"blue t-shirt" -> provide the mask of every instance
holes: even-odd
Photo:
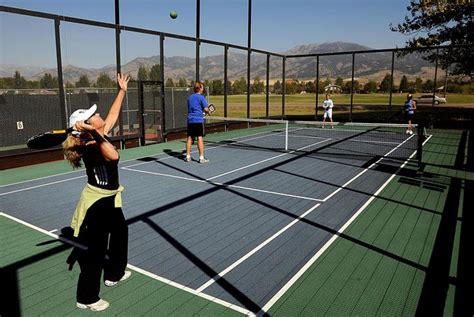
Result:
[[[414,113],[413,104],[413,100],[410,100],[406,101],[404,106],[405,108],[405,112],[410,115],[413,115]]]
[[[203,95],[198,93],[195,93],[190,96],[189,97],[187,102],[188,106],[188,111],[187,122],[190,123],[200,123],[204,122],[203,111],[203,109],[207,107],[208,105],[207,101]]]

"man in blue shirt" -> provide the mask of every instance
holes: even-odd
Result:
[[[204,88],[204,84],[198,80],[194,85],[194,92],[188,99],[187,103],[188,107],[187,126],[187,133],[186,154],[185,161],[190,163],[191,159],[190,152],[191,154],[191,148],[194,138],[197,137],[198,141],[199,163],[207,163],[210,161],[204,157],[204,146],[203,137],[205,133],[204,126],[204,120],[203,113],[209,113],[208,104],[203,94]]]
[[[411,94],[407,94],[407,100],[405,101],[404,108],[408,123],[408,124],[406,132],[408,134],[413,134],[413,130],[412,121],[413,121],[414,113],[416,109],[416,102]]]

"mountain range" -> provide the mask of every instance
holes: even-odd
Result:
[[[359,51],[370,50],[372,48],[353,43],[341,42],[330,42],[330,43],[298,45],[280,54],[286,55],[319,54],[326,53],[349,52],[343,55],[321,56],[319,60],[319,79],[342,77],[344,79],[351,79],[352,63],[352,51]],[[391,71],[392,52],[379,52],[377,53],[361,53],[355,55],[355,78],[362,82],[370,80],[380,81],[385,75]],[[394,77],[396,81],[404,75],[412,77],[432,78],[435,68],[428,62],[422,59],[419,54],[411,54],[404,57],[396,57],[394,68]],[[316,67],[317,63],[315,57],[301,57],[297,58],[286,58],[286,79],[314,80],[316,76]],[[180,56],[174,56],[164,58],[164,65],[166,77],[176,80],[180,78],[193,79],[195,71],[195,58]],[[101,68],[91,69],[70,65],[63,65],[63,71],[64,81],[72,83],[76,82],[80,76],[85,75],[92,81],[96,80],[98,76],[105,73],[114,79],[116,70],[115,65],[108,65]],[[38,80],[47,73],[56,74],[56,69],[32,66],[0,65],[0,77],[10,77],[17,71],[28,80]],[[223,79],[224,57],[223,55],[200,57],[200,76],[201,80]],[[247,76],[247,52],[238,53],[231,51],[228,55],[228,78],[232,81]],[[131,74],[136,79],[139,66],[150,67],[160,62],[159,55],[149,57],[138,57],[122,66],[122,72]],[[260,77],[261,81],[266,79],[266,55],[258,53],[252,53],[251,62],[251,78]],[[282,79],[282,58],[270,56],[270,77],[273,81]]]

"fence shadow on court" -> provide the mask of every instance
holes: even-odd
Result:
[[[299,221],[356,244],[422,271],[426,274],[418,305],[417,315],[434,314],[442,314],[445,307],[446,296],[449,285],[453,285],[455,289],[454,310],[455,315],[472,314],[472,309],[469,296],[472,284],[474,263],[471,256],[471,246],[470,241],[474,241],[473,222],[473,216],[469,211],[474,202],[474,182],[456,177],[445,177],[450,182],[446,185],[449,190],[442,213],[419,206],[415,206],[376,195],[376,199],[382,199],[413,208],[439,215],[441,218],[429,264],[425,266],[344,233],[340,233],[334,228],[303,218]],[[296,156],[282,162],[274,164],[263,169],[238,178],[226,184],[217,184],[207,180],[213,187],[136,216],[127,220],[128,225],[141,221],[149,225],[154,231],[165,239],[208,276],[215,279],[217,283],[243,305],[252,312],[261,312],[261,307],[250,298],[222,277],[195,254],[181,244],[169,233],[148,218],[152,216],[219,190],[225,190],[274,211],[294,219],[299,219],[297,215],[232,189],[230,185],[272,169],[274,170],[283,165],[300,157]],[[63,244],[1,268],[1,276],[2,284],[8,292],[4,296],[4,302],[9,304],[2,307],[2,315],[21,315],[21,308],[18,278],[18,270],[71,248],[71,245]],[[455,169],[474,171],[474,131],[470,130],[469,142],[465,130],[457,147]],[[461,226],[459,248],[459,255],[456,277],[450,276],[450,267],[455,241],[456,225],[459,221]],[[206,180],[194,174],[172,166],[154,158],[145,158],[141,161],[156,162],[200,180]],[[412,171],[401,169],[398,174],[408,179],[413,177]],[[171,151],[166,151],[168,155],[179,158],[183,153]],[[369,196],[374,196],[373,194],[350,188],[345,189]],[[463,205],[460,205],[461,189],[465,189]],[[466,165],[464,164],[465,148],[468,149]],[[462,216],[458,218],[457,211],[462,206]],[[53,241],[46,241],[38,245],[50,244]],[[340,186],[326,182],[327,185]],[[316,182],[322,181],[312,179]],[[302,156],[310,155],[306,153]]]
[[[204,190],[184,198],[180,199],[127,220],[127,224],[131,224],[137,222],[144,222],[150,225],[159,234],[178,249],[179,252],[185,256],[206,274],[213,279],[243,305],[252,312],[258,312],[259,306],[224,279],[218,276],[216,272],[208,266],[194,254],[161,228],[151,222],[149,218],[155,215],[166,211],[170,209],[203,197],[219,190],[224,190],[269,209],[297,220],[300,216],[232,189],[230,185],[237,183],[245,179],[255,176],[271,169],[274,170],[278,167],[300,158],[300,156],[297,157],[292,157],[282,162],[279,162],[259,170],[233,180],[225,184],[219,184],[209,181],[192,173],[166,163],[157,159],[146,159],[145,161],[154,161],[159,164],[185,174],[193,178],[207,183],[213,185],[211,189]],[[322,224],[303,218],[300,221],[313,227],[324,231],[331,235],[335,235],[395,260],[423,271],[427,271],[427,267],[403,257],[346,234],[338,232],[338,228],[332,228]],[[366,195],[372,196],[374,194],[364,193]],[[340,185],[332,184],[335,187]],[[308,152],[303,155],[309,155]],[[417,208],[416,206],[410,206]],[[429,210],[431,212],[437,212]]]
[[[462,198],[461,192],[463,185],[462,178],[451,177],[448,192],[439,225],[420,297],[417,308],[416,314],[420,316],[431,315],[443,315],[448,292],[449,284],[455,284],[454,315],[465,316],[472,315],[473,311],[471,300],[468,295],[473,293],[468,290],[472,287],[473,277],[472,269],[474,264],[470,255],[472,251],[469,241],[473,241],[473,228],[472,207],[474,203],[473,194],[473,182],[465,179],[464,198],[461,217],[457,216]],[[467,131],[463,131],[457,149],[454,167],[458,169],[466,169],[471,170],[474,166],[474,149],[473,130],[471,130],[468,148],[467,164],[464,166],[465,151],[467,140]],[[454,254],[457,222],[461,222],[461,232],[459,244],[459,256],[456,277],[453,282],[450,275],[452,258]],[[470,205],[471,212],[467,211]]]
[[[468,181],[465,187],[466,191],[463,209],[463,217],[458,217],[456,213],[460,200],[462,180],[454,177],[443,179],[451,181],[447,184],[437,184],[433,182],[419,179],[419,174],[410,169],[401,169],[396,173],[404,182],[415,180],[419,185],[431,190],[443,191],[449,188],[448,196],[442,212],[410,204],[377,195],[376,198],[442,216],[428,267],[351,236],[344,233],[340,233],[334,228],[303,218],[300,221],[334,235],[422,271],[426,274],[417,313],[424,314],[425,312],[438,313],[443,312],[446,299],[447,288],[451,285],[456,286],[455,305],[455,310],[459,312],[466,311],[468,302],[467,298],[469,283],[472,279],[472,261],[467,259],[469,254],[468,241],[472,241],[472,218],[467,211],[467,206],[472,205],[472,181]],[[198,176],[155,159],[157,163],[213,185],[213,188],[206,190],[148,212],[128,221],[130,223],[141,221],[149,222],[148,217],[184,203],[222,189],[274,211],[292,218],[297,219],[297,215],[267,203],[234,190],[228,186],[271,169],[283,172],[279,167],[302,156],[298,156],[269,166],[263,169],[235,179],[225,184],[215,184]],[[458,221],[462,222],[462,227],[457,278],[450,276],[449,271],[451,260],[453,253],[455,228]],[[465,132],[458,147],[456,163],[454,167],[460,169],[466,169],[462,165],[466,140]],[[224,283],[226,290],[250,310],[254,312],[255,306],[243,299],[248,298],[239,293],[235,294],[235,289],[229,288],[228,284]],[[472,169],[474,144],[469,145],[468,169]],[[378,170],[386,172],[394,172],[394,166],[381,166]],[[190,255],[188,250],[181,246],[179,251],[196,261],[195,255]],[[373,194],[350,188],[343,189],[372,197]],[[213,271],[205,267],[201,267],[211,278],[215,278]],[[331,186],[340,187],[336,184],[312,179],[312,181],[324,183]],[[168,152],[169,155],[178,157],[183,154],[176,152]],[[474,138],[470,137],[471,144]],[[167,240],[173,237],[166,236]],[[309,155],[309,152],[302,155]],[[293,176],[304,177],[300,175]]]

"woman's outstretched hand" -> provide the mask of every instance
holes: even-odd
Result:
[[[123,74],[119,73],[117,75],[117,81],[119,85],[122,90],[127,91],[128,85],[129,79],[130,81],[130,76],[127,74],[121,75]]]

